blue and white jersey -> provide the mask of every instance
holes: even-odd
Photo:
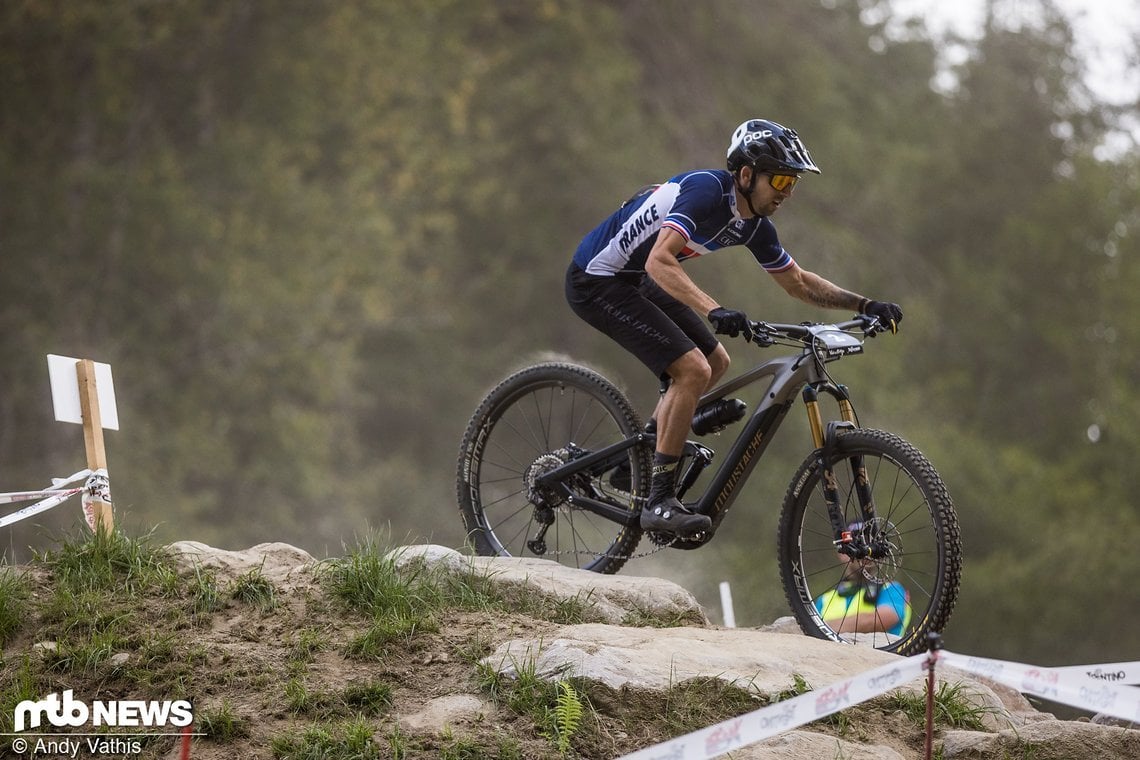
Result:
[[[775,227],[768,217],[741,218],[737,210],[733,179],[727,170],[700,170],[679,174],[663,184],[631,199],[584,238],[572,259],[580,268],[591,275],[612,276],[620,272],[643,272],[646,261],[661,229],[666,226],[682,235],[687,242],[677,258],[682,261],[733,245],[745,245],[765,271],[782,272],[794,266],[795,262],[779,242]]]

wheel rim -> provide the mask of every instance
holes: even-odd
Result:
[[[493,550],[501,555],[538,557],[585,569],[593,569],[620,552],[626,543],[629,529],[571,505],[562,496],[540,488],[537,477],[576,457],[621,440],[632,433],[616,411],[588,390],[563,381],[526,387],[499,405],[501,412],[487,421],[477,468],[471,475],[479,493],[481,529]],[[639,492],[642,483],[633,448],[626,458],[630,465],[629,491],[619,489],[610,482],[614,469],[579,478],[574,490],[627,506],[631,511],[635,508],[631,493]],[[552,520],[543,537],[545,551],[531,544],[543,522]]]
[[[873,558],[850,561],[837,552],[822,489],[817,481],[807,499],[799,529],[799,592],[815,622],[827,636],[848,642],[894,651],[908,650],[915,637],[930,629],[945,575],[945,557],[937,509],[923,488],[896,460],[879,452],[865,452],[864,462],[876,509],[875,523],[859,527],[855,539],[872,549]],[[870,609],[875,606],[866,590],[878,582],[880,604],[905,592],[909,608],[904,617],[902,630],[881,630],[887,627]],[[862,521],[851,467],[844,460],[834,467],[845,526]],[[879,630],[851,631],[845,628],[863,623]],[[825,622],[818,609],[822,604],[830,622]]]

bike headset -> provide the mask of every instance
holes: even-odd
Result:
[[[727,168],[732,174],[736,189],[743,195],[750,211],[754,217],[759,215],[753,206],[751,198],[759,173],[779,173],[800,175],[805,172],[820,174],[820,170],[813,161],[806,147],[794,130],[765,119],[751,119],[739,125],[733,133],[727,153]],[[753,168],[752,178],[747,188],[740,186],[739,172],[745,165]]]

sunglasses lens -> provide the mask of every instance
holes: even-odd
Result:
[[[785,175],[773,174],[770,179],[770,185],[778,191],[791,191],[800,177],[793,175]]]

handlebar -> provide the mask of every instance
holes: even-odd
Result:
[[[791,341],[808,344],[814,340],[815,336],[813,329],[819,327],[822,323],[783,324],[749,320],[753,335],[752,342],[761,347],[771,346],[780,340]],[[890,328],[883,325],[877,317],[869,315],[858,315],[852,319],[834,323],[827,324],[841,331],[848,332],[857,330],[862,332],[864,338],[872,337]]]

